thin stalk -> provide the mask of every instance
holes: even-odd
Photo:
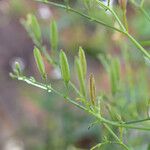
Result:
[[[150,128],[140,127],[135,126],[126,124],[124,123],[122,123],[111,121],[101,117],[100,115],[89,109],[78,103],[67,96],[61,93],[50,86],[50,85],[48,86],[42,83],[38,82],[34,79],[35,80],[26,77],[24,76],[20,77],[16,76],[15,78],[17,78],[17,79],[25,82],[36,87],[46,90],[48,92],[54,91],[53,92],[61,97],[65,98],[67,100],[74,105],[83,110],[87,112],[96,118],[100,123],[104,123],[110,125],[112,125],[118,127],[122,127],[132,129],[136,129],[141,130],[150,131]]]
[[[121,145],[127,150],[130,150],[118,137],[107,124],[104,124],[105,127],[111,134],[120,144]]]
[[[123,31],[126,32],[126,30],[124,26],[117,15],[113,9],[103,4],[101,1],[97,0],[96,1],[99,5],[105,9],[109,10],[112,14],[116,20]]]
[[[125,33],[126,35],[137,48],[148,58],[150,59],[150,53],[147,52],[135,39],[127,32]]]
[[[74,84],[70,81],[69,83],[70,85],[74,90],[80,97],[83,97],[79,90],[78,90]]]
[[[127,19],[126,10],[127,9],[123,10],[123,19],[126,30],[128,31],[128,24]]]
[[[147,121],[150,121],[150,118],[144,118],[146,119],[137,120],[126,122],[124,123],[127,124],[132,124],[139,123]]]
[[[112,141],[105,141],[107,142],[99,143],[90,149],[91,150],[95,150],[96,148],[100,148],[104,145],[111,144],[117,144],[122,146],[126,149],[121,143]]]
[[[46,2],[39,0],[33,0],[35,1],[46,4],[50,5],[63,9],[67,10],[69,12],[73,12],[89,20],[93,22],[95,22],[102,25],[114,30],[119,32],[123,33],[125,32],[121,30],[107,24],[97,19],[85,14],[70,7],[68,7],[64,5],[53,2],[48,1],[50,2]]]
[[[97,0],[96,1],[102,6],[106,9],[108,9],[113,15],[116,19],[120,26],[123,30],[123,31],[114,27],[110,26],[105,23],[101,21],[91,17],[70,7],[68,8],[67,6],[53,2],[44,2],[40,0],[35,0],[35,1],[43,3],[50,5],[52,5],[63,9],[67,9],[68,11],[73,12],[90,20],[105,26],[112,29],[122,33],[128,37],[131,41],[144,55],[150,59],[150,55],[136,40],[128,33],[123,25],[115,12],[109,7],[105,5],[101,2]]]

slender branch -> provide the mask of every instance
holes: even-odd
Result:
[[[137,120],[125,122],[125,124],[132,124],[139,123],[147,121],[150,121],[150,118],[144,118],[146,119]]]
[[[121,28],[125,33],[126,31],[126,30],[124,26],[115,12],[116,11],[112,11],[114,10],[108,6],[103,4],[101,1],[97,0],[96,1],[99,5],[105,9],[109,10],[115,18]]]
[[[97,0],[96,1],[104,8],[109,10],[113,15],[116,19],[120,26],[123,30],[123,31],[114,27],[110,26],[105,23],[101,21],[91,17],[70,7],[68,7],[64,5],[53,2],[46,2],[39,0],[35,0],[35,1],[43,3],[50,5],[54,5],[53,6],[68,10],[68,11],[73,12],[90,20],[105,26],[112,29],[122,33],[128,37],[131,41],[140,51],[140,52],[144,54],[144,56],[145,56],[150,59],[150,55],[136,40],[128,33],[123,25],[115,12],[109,7],[105,5],[101,2]]]
[[[150,22],[150,16],[149,15],[143,7],[139,7],[141,12],[142,12],[146,19]]]
[[[119,32],[123,33],[125,32],[119,29],[109,25],[97,19],[85,14],[70,7],[60,4],[54,2],[50,2],[49,0],[49,2],[45,2],[41,0],[33,0],[35,1],[46,4],[51,5],[62,9],[66,9],[69,13],[69,11],[72,12],[73,12],[89,20],[93,22],[95,22],[102,25],[114,30]]]
[[[45,84],[38,82],[34,79],[31,78],[31,79],[24,76],[18,77],[19,76],[15,76],[13,77],[17,79],[25,82],[36,87],[43,89],[49,92],[53,91],[55,93],[61,97],[65,98],[67,100],[74,105],[78,107],[92,115],[101,123],[103,123],[111,125],[118,127],[122,127],[132,129],[136,129],[141,130],[150,131],[150,128],[140,127],[135,126],[126,124],[124,123],[122,123],[111,121],[101,117],[101,116],[90,109],[87,108],[82,105],[71,99],[67,96],[61,93],[53,88],[49,85],[49,86]]]
[[[121,145],[127,150],[129,150],[129,149],[118,137],[107,124],[104,124],[105,127],[112,135],[119,143]]]
[[[95,150],[96,148],[100,148],[105,145],[110,144],[117,144],[122,146],[126,149],[122,144],[122,143],[117,142],[113,141],[108,141],[100,143],[99,143],[90,149],[91,150]]]

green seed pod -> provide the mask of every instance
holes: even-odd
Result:
[[[68,62],[66,54],[61,50],[59,57],[60,61],[60,65],[62,77],[66,85],[68,85],[68,84],[70,80],[70,71]]]
[[[34,15],[30,14],[28,14],[27,17],[27,25],[30,27],[31,31],[29,32],[33,32],[33,35],[36,40],[41,42],[41,40],[42,40],[40,27],[36,17]]]
[[[39,49],[35,47],[34,50],[34,57],[39,71],[43,79],[46,79],[46,75],[45,68],[41,54]]]
[[[50,24],[50,42],[52,49],[53,51],[54,49],[54,51],[58,49],[58,34],[57,25],[55,21],[53,20]]]
[[[86,78],[87,68],[87,64],[85,54],[83,49],[81,48],[83,47],[79,47],[79,56],[81,67],[83,71],[83,75],[85,79]]]
[[[84,78],[82,68],[80,62],[80,61],[77,57],[75,60],[75,65],[77,73],[80,86],[80,91],[84,97],[86,96],[86,92]]]
[[[93,74],[91,74],[90,76],[90,80],[89,78],[90,82],[89,86],[90,85],[89,91],[90,95],[90,99],[93,105],[95,105],[96,95],[95,81]]]

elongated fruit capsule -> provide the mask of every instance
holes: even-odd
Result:
[[[35,47],[34,50],[34,57],[39,71],[43,79],[46,79],[46,75],[45,68],[41,54],[39,49]]]
[[[52,49],[53,50],[57,50],[58,46],[58,34],[57,25],[54,19],[50,24],[50,42]]]
[[[83,75],[85,79],[86,78],[87,68],[87,64],[85,54],[83,49],[81,48],[83,47],[79,47],[79,56],[81,67],[83,71]]]
[[[93,74],[91,74],[90,77],[90,86],[89,90],[90,94],[90,99],[93,105],[95,105],[96,95],[95,81]]]
[[[68,84],[70,80],[70,71],[68,62],[66,54],[61,50],[59,57],[60,61],[60,65],[62,77],[66,85],[68,85]]]
[[[36,16],[32,15],[33,14],[28,14],[27,17],[27,25],[30,26],[32,33],[33,31],[34,37],[37,41],[41,41],[42,39],[41,40],[42,36],[41,38],[41,32],[39,24],[37,20]]]

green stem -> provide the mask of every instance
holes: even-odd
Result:
[[[95,150],[96,148],[100,148],[105,145],[108,144],[117,144],[123,146],[126,150],[127,148],[122,145],[122,143],[111,141],[105,141],[107,142],[99,143],[90,149],[91,150]]]
[[[128,33],[123,25],[115,12],[109,7],[105,5],[101,2],[97,0],[96,0],[100,5],[101,6],[105,9],[108,9],[113,15],[122,29],[123,29],[123,31],[121,30],[108,25],[105,23],[98,20],[80,12],[70,7],[68,8],[64,5],[53,2],[44,2],[40,0],[35,0],[35,1],[44,3],[50,5],[51,5],[64,9],[68,9],[68,11],[70,11],[80,15],[81,16],[82,16],[88,19],[98,23],[105,26],[117,31],[122,33],[128,37],[131,41],[144,55],[150,59],[150,55],[136,40]]]
[[[45,90],[49,92],[53,91],[55,93],[61,97],[65,98],[67,100],[74,105],[87,112],[93,116],[101,123],[103,123],[111,125],[118,127],[122,127],[130,129],[136,129],[141,130],[150,131],[150,128],[140,127],[135,126],[126,124],[124,123],[122,123],[111,121],[101,117],[100,114],[98,114],[91,110],[87,108],[82,105],[71,99],[67,96],[61,93],[50,86],[48,86],[44,84],[31,79],[24,76],[18,77],[19,76],[14,77],[17,78],[17,79],[25,82],[29,84]]]
[[[79,90],[76,88],[74,84],[70,81],[69,83],[70,85],[74,90],[80,97],[83,97]]]
[[[53,2],[48,1],[50,2],[45,2],[41,0],[33,0],[35,1],[46,4],[50,5],[63,9],[67,9],[68,13],[69,11],[72,12],[73,12],[89,20],[93,22],[95,22],[102,25],[114,30],[119,32],[124,33],[122,30],[118,29],[103,22],[97,19],[85,14],[70,7],[68,7],[64,5]]]
[[[147,121],[150,121],[150,118],[144,118],[146,119],[137,120],[126,122],[124,123],[127,124],[132,124],[139,123]]]
[[[113,9],[103,4],[101,1],[97,0],[96,1],[99,5],[105,9],[109,10],[112,14],[116,20],[123,31],[124,32],[126,32],[126,30],[119,18]]]
[[[118,137],[107,124],[104,124],[105,127],[111,134],[118,142],[118,144],[119,142],[121,146],[122,145],[126,150],[130,150],[129,149]]]
[[[126,30],[128,31],[128,25],[126,13],[126,9],[124,10],[123,11],[123,19]]]
[[[124,34],[131,40],[131,41],[140,51],[141,52],[148,58],[150,59],[150,54],[137,42],[128,32]]]

